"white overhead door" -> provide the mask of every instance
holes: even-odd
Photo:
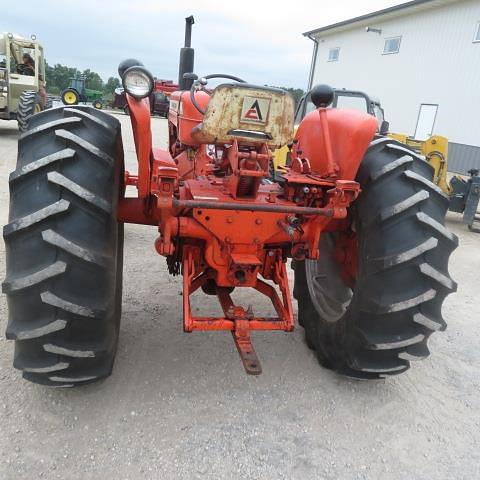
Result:
[[[438,105],[430,104],[421,104],[415,134],[415,139],[420,140],[425,140],[429,138],[432,134],[434,129],[435,122],[438,109]]]

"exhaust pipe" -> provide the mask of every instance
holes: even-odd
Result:
[[[179,70],[179,78],[178,82],[180,90],[190,90],[193,82],[193,78],[184,78],[184,73],[193,73],[194,67],[194,50],[191,46],[191,42],[192,26],[195,22],[194,21],[194,16],[190,16],[185,19],[186,23],[185,28],[185,38],[184,47],[180,49]]]

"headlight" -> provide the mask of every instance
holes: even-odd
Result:
[[[126,70],[122,79],[122,83],[125,90],[128,94],[138,99],[149,96],[153,89],[154,83],[152,74],[145,68],[141,66],[133,66]]]

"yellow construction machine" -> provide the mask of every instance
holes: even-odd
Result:
[[[447,174],[448,168],[448,139],[445,137],[436,135],[431,137],[424,141],[415,139],[406,135],[402,134],[389,133],[388,135],[392,138],[408,146],[425,157],[426,159],[434,169],[434,175],[433,182],[441,188],[443,192],[449,195],[452,193],[452,188],[448,182]]]

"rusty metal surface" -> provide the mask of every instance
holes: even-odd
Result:
[[[329,217],[333,216],[334,212],[332,208],[321,208],[299,207],[288,205],[280,205],[237,203],[232,202],[226,203],[221,203],[213,201],[185,200],[175,200],[172,201],[174,206],[180,208],[198,208],[218,210],[245,211],[249,211],[298,214],[311,215],[320,215]]]
[[[293,127],[294,101],[288,93],[280,90],[258,87],[226,84],[218,86],[213,93],[209,103],[202,123],[192,133],[197,141],[205,143],[232,143],[233,139],[237,138],[239,142],[256,144],[261,143],[266,143],[271,147],[278,147],[289,143],[293,137]]]
[[[183,267],[183,297],[184,331],[189,332],[201,330],[219,331],[223,330],[231,331],[234,341],[246,372],[251,375],[259,375],[262,371],[261,365],[251,341],[251,331],[258,330],[282,330],[288,332],[293,330],[295,320],[291,298],[286,265],[281,256],[274,259],[274,272],[272,280],[279,286],[281,298],[274,287],[259,279],[252,287],[270,300],[278,317],[256,317],[251,305],[246,308],[234,304],[230,295],[231,289],[216,285],[215,289],[216,295],[224,313],[224,317],[204,317],[194,316],[190,304],[190,298],[193,293],[212,279],[216,279],[215,273],[211,270],[198,273],[198,258],[202,253],[199,248],[186,246],[184,250]]]

